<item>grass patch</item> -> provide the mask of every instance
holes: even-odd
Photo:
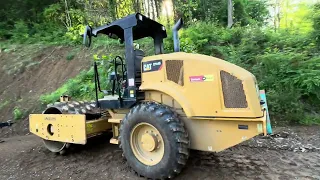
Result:
[[[10,58],[10,63],[6,64],[1,68],[9,75],[22,73],[26,69],[39,64],[39,62],[33,60],[42,50],[48,47],[48,45],[38,44],[23,45],[21,44],[3,44],[5,45],[0,45],[1,51],[7,54],[5,58],[9,60]]]
[[[93,68],[89,68],[91,69],[88,71],[83,71],[78,75],[74,78],[70,79],[63,85],[55,91],[51,93],[40,96],[40,100],[42,104],[48,104],[53,103],[58,101],[61,95],[68,95],[78,100],[93,100],[95,96],[94,73]],[[105,81],[106,83],[107,81],[107,77],[106,73],[107,73],[103,66],[101,66],[100,70],[99,68],[101,86],[102,88],[106,87]]]
[[[40,96],[40,102],[43,104],[48,104],[53,103],[58,101],[61,95],[65,94],[67,91],[68,83],[65,84],[61,87],[55,91],[51,93],[43,95]]]
[[[15,121],[16,119],[16,121],[21,119],[22,118],[24,114],[22,110],[17,107],[15,107],[13,111],[13,117]]]
[[[306,115],[304,118],[299,121],[300,124],[307,125],[320,125],[320,115]]]
[[[2,110],[2,108],[3,108],[10,103],[8,102],[10,101],[5,100],[7,101],[2,102],[0,105],[0,110]]]
[[[32,62],[27,65],[26,66],[27,69],[32,67],[35,66],[39,65],[41,63],[38,61],[34,62]]]
[[[53,103],[59,101],[60,95],[67,95],[71,97],[75,100],[95,100],[94,70],[92,66],[89,70],[85,70],[81,72],[75,77],[70,79],[59,88],[52,93],[44,94],[40,96],[40,102],[43,104],[48,104]],[[92,50],[97,53],[94,56],[101,58],[104,56],[107,58],[105,59],[96,60],[98,64],[98,68],[100,81],[102,89],[106,90],[110,89],[108,77],[108,73],[113,69],[108,69],[106,63],[117,55],[123,57],[124,51],[124,47],[121,47],[118,42],[113,40],[109,41],[103,41],[107,39],[102,37],[98,41],[92,44],[98,43],[95,48],[93,45]],[[99,98],[103,97],[103,93],[99,93]],[[106,46],[102,46],[102,42],[105,42]],[[78,49],[73,52],[77,52],[80,50]],[[92,62],[94,58],[92,56]],[[104,55],[108,54],[108,56]]]
[[[66,60],[70,61],[73,60],[76,54],[74,51],[72,51],[68,53],[66,57]]]

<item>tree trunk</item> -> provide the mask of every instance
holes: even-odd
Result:
[[[140,4],[139,0],[136,0],[137,8],[137,12],[141,13],[140,12]]]
[[[278,10],[277,16],[278,22],[278,30],[280,27],[281,18],[280,15],[281,7],[280,6],[280,2],[279,1],[277,2]]]
[[[166,14],[167,23],[167,27],[170,29],[171,28],[170,25],[170,19],[167,5],[168,4],[164,3],[164,6]]]
[[[233,4],[232,0],[228,0],[228,28],[231,28],[233,24]]]
[[[176,8],[176,0],[172,0],[173,10],[174,22],[176,22],[178,20],[179,16],[179,15]]]
[[[66,19],[66,23],[68,27],[68,28],[72,27],[72,23],[69,11],[68,4],[67,0],[63,1],[65,2],[65,7]]]
[[[273,17],[274,23],[273,21],[274,25],[274,27],[275,33],[279,27],[280,29],[280,7],[279,0],[275,0],[274,5],[273,3],[274,12]]]
[[[116,14],[115,12],[116,17],[115,15],[116,19],[118,19],[118,11],[117,0],[114,1],[116,1],[115,6],[115,10]]]
[[[191,24],[191,21],[192,23],[193,13],[191,5],[190,4],[188,10],[189,8],[189,21]]]
[[[141,13],[145,14],[146,13],[145,0],[142,0],[141,5],[142,3],[142,8]]]
[[[151,5],[153,17],[152,18],[154,21],[156,18],[156,9],[155,0],[151,0],[152,4]]]
[[[151,10],[150,5],[150,1],[148,0],[149,1],[145,1],[147,2],[146,7],[147,5],[147,9],[148,17],[151,18],[150,8]]]
[[[115,4],[114,0],[109,0],[110,9],[111,13],[110,11],[111,15],[113,21],[116,20],[116,12],[117,14],[116,9],[116,2]]]
[[[160,6],[161,8],[159,0],[155,0],[156,5],[155,9],[156,8],[157,19],[161,18],[160,17]]]

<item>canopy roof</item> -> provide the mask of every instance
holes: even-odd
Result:
[[[115,21],[109,24],[98,27],[92,30],[92,35],[95,36],[100,33],[105,34],[111,36],[111,37],[115,35],[123,41],[124,41],[124,29],[126,29],[132,27],[132,32],[133,40],[137,40],[142,38],[149,37],[155,38],[157,36],[161,38],[166,38],[167,36],[165,28],[163,25],[139,13],[135,13],[127,16],[121,19]]]

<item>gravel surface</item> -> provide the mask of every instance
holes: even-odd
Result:
[[[289,128],[278,128],[276,132],[282,132],[266,137],[257,137],[246,142],[219,153],[212,153],[196,151],[191,151],[191,156],[186,167],[176,179],[220,179],[271,179],[269,180],[278,179],[284,180],[288,179],[320,179],[320,127],[293,127]],[[43,179],[114,179],[144,179],[137,176],[126,163],[125,159],[121,156],[122,152],[116,145],[109,144],[110,135],[101,136],[90,140],[86,146],[75,146],[72,152],[65,156],[55,155],[44,148],[40,139],[32,135],[26,136],[18,136],[7,138],[1,138],[5,142],[0,143],[0,180],[13,179],[22,179],[26,180]]]

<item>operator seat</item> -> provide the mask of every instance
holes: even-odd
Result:
[[[141,62],[145,54],[142,50],[137,49],[135,50],[134,51],[135,70],[135,84],[138,90],[142,82],[141,77],[141,72],[142,74],[141,67]],[[139,90],[137,92],[137,100],[143,100],[144,98],[144,92],[143,92]]]

